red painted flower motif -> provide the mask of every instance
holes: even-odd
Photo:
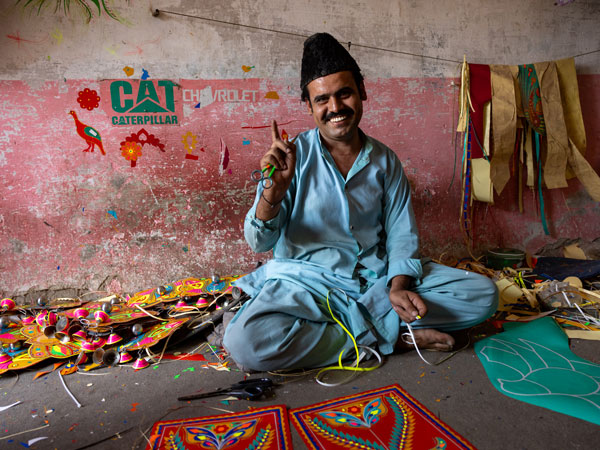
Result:
[[[100,98],[95,90],[90,90],[89,88],[85,88],[85,89],[79,92],[77,100],[81,108],[86,109],[91,111],[92,110],[99,107]]]
[[[230,428],[226,425],[217,425],[219,426],[215,427],[215,433],[220,434],[225,433]]]
[[[361,409],[359,407],[355,406],[352,406],[347,409],[348,412],[353,414],[357,414],[361,412]]]
[[[142,146],[138,143],[130,141],[125,141],[121,147],[121,151],[122,155],[126,160],[131,161],[136,161],[138,157],[142,155]]]

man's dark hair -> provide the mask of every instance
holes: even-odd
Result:
[[[358,65],[354,59],[349,53],[334,37],[327,33],[316,33],[305,40],[302,60],[301,75],[301,97],[302,101],[310,100],[308,94],[307,85],[315,79],[335,73],[343,71],[351,71],[358,88],[364,79]]]

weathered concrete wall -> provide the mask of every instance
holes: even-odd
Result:
[[[0,13],[0,243],[0,294],[13,295],[32,289],[69,286],[90,288],[107,287],[132,291],[187,276],[243,273],[268,256],[251,254],[242,237],[242,222],[256,189],[248,176],[270,144],[268,124],[275,117],[290,136],[314,125],[299,101],[298,77],[303,38],[162,13],[152,17],[155,8],[305,35],[324,30],[347,42],[365,73],[368,95],[362,129],[397,150],[412,184],[424,255],[465,254],[458,222],[460,191],[452,141],[457,114],[457,74],[463,54],[472,63],[517,64],[562,58],[600,49],[600,3],[577,1],[558,7],[553,0],[463,1],[448,2],[362,1],[190,1],[133,2],[117,1],[110,3],[126,24],[97,14],[88,24],[73,1],[69,17],[53,13],[54,2],[37,17],[34,11],[5,3]],[[525,214],[518,213],[514,178],[493,207],[478,204],[475,213],[476,244],[478,252],[493,246],[517,246],[532,251],[559,237],[600,237],[600,211],[575,179],[567,189],[546,191],[545,197],[552,235],[544,237],[533,194],[525,193]],[[587,160],[600,172],[600,127],[598,121],[600,90],[600,52],[576,58],[588,145]],[[91,138],[69,112],[100,134],[105,156],[96,145],[92,151],[83,152]],[[124,157],[122,148],[130,140],[142,150],[134,165]],[[154,114],[122,114],[129,105],[138,105],[152,101]],[[364,48],[359,44],[452,60],[442,61]]]

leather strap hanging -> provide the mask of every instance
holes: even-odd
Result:
[[[543,62],[534,64],[540,87],[540,98],[542,105],[545,125],[546,149],[543,165],[543,181],[548,189],[567,187],[566,174],[568,142],[567,130],[563,113],[557,70],[555,62]]]
[[[517,114],[513,76],[510,66],[502,65],[490,65],[492,100],[492,128],[493,156],[491,160],[490,176],[496,192],[500,194],[510,178],[509,162],[514,150],[517,118]]]

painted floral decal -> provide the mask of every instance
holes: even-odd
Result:
[[[137,159],[142,155],[142,147],[139,143],[130,141],[125,141],[121,146],[121,154],[126,160],[131,161],[131,167],[135,167]]]
[[[96,90],[92,90],[88,88],[86,88],[79,92],[77,100],[81,108],[86,109],[90,111],[99,107],[100,97]]]

